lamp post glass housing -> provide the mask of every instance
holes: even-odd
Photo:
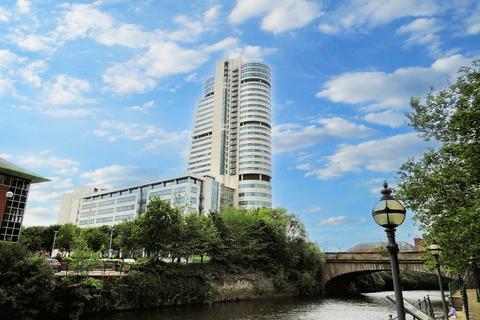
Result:
[[[386,180],[383,186],[384,188],[381,192],[382,196],[379,202],[374,207],[372,211],[372,215],[376,223],[384,228],[387,235],[388,242],[387,247],[390,256],[392,277],[395,294],[395,300],[398,320],[405,320],[405,313],[402,290],[400,281],[398,255],[398,246],[395,240],[395,228],[403,223],[405,219],[406,211],[402,204],[399,202],[391,195],[392,189],[388,188]]]
[[[428,248],[429,252],[433,255],[432,256],[440,257],[439,256],[442,250],[438,244],[437,244],[435,240],[433,240],[431,245]]]
[[[390,229],[395,228],[403,223],[405,219],[406,214],[406,210],[401,203],[394,199],[394,198],[391,194],[392,190],[388,188],[387,181],[384,184],[384,189],[381,191],[382,197],[372,210],[372,214],[374,219],[376,223],[385,228]]]

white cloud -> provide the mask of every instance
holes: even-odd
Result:
[[[131,48],[143,48],[148,47],[152,43],[157,40],[163,39],[164,35],[160,30],[156,30],[152,32],[147,32],[143,31],[141,27],[136,25],[128,24],[122,24],[116,28],[108,28],[94,34],[93,36],[96,41],[104,45],[110,46],[115,45],[123,46]]]
[[[37,169],[39,168],[52,170],[54,173],[59,174],[65,176],[70,176],[75,174],[78,172],[79,168],[78,169],[79,163],[76,161],[71,159],[52,156],[47,152],[44,151],[37,154],[26,154],[19,156],[13,158],[14,161],[27,168]]]
[[[477,2],[477,4],[475,8],[473,8],[471,15],[464,20],[466,27],[466,31],[464,32],[468,35],[475,35],[480,33],[480,3]]]
[[[185,78],[185,81],[188,82],[199,82],[200,80],[198,79],[198,75],[195,71],[195,73],[188,74]]]
[[[330,218],[324,219],[320,221],[320,225],[339,225],[349,223],[353,223],[360,224],[365,222],[365,218],[355,218],[344,216],[331,216]]]
[[[404,0],[400,1],[394,0],[349,0],[341,4],[336,10],[329,14],[324,16],[324,21],[319,26],[319,31],[326,33],[351,32],[355,32],[367,30],[377,26],[389,23],[397,19],[408,17],[429,17],[438,13],[443,9],[433,0]]]
[[[10,79],[2,78],[0,74],[0,94],[2,94],[9,91],[12,87],[12,81]]]
[[[47,67],[45,61],[41,60],[35,60],[23,68],[18,71],[19,75],[23,80],[32,85],[35,87],[39,88],[41,86],[42,80],[39,74],[45,72]]]
[[[275,53],[278,51],[274,48],[271,48],[258,46],[246,45],[246,46],[234,48],[234,49],[227,51],[227,56],[230,58],[238,57],[240,56],[244,62],[255,61],[262,61],[264,57]]]
[[[221,16],[221,5],[215,5],[206,11],[205,11],[203,16],[203,20],[205,24],[211,26],[216,24],[220,18]]]
[[[408,34],[407,45],[424,45],[428,47],[431,54],[435,56],[439,56],[441,52],[440,48],[441,44],[440,36],[438,34],[443,28],[439,20],[435,18],[419,18],[408,24],[402,25],[397,31],[398,34]]]
[[[135,61],[123,64],[117,64],[109,68],[103,73],[102,78],[103,81],[106,85],[105,89],[112,92],[119,94],[142,93],[152,90],[156,85],[156,80],[144,74],[144,72],[139,67],[135,65]]]
[[[427,142],[418,137],[416,133],[411,133],[401,134],[381,139],[367,141],[356,145],[340,144],[335,153],[325,158],[325,166],[308,171],[305,175],[314,175],[321,180],[326,180],[353,172],[369,171],[376,172],[391,172],[397,170],[401,164],[411,157],[417,156],[425,152],[428,148],[433,146],[433,142]]]
[[[71,5],[67,5],[68,10],[55,31],[55,38],[59,41],[73,40],[79,38],[90,36],[92,32],[97,32],[110,29],[115,23],[114,19],[109,15],[102,12],[95,7],[95,5],[89,4],[73,4]]]
[[[311,207],[306,210],[310,213],[318,213],[322,211],[322,208],[319,206],[313,206],[315,207]]]
[[[10,69],[12,68],[23,59],[17,55],[9,50],[7,49],[3,49],[1,50],[0,51],[0,69]]]
[[[128,107],[126,109],[133,112],[142,112],[147,113],[152,109],[155,107],[155,101],[151,100],[147,102],[146,102],[141,105],[136,105]]]
[[[317,120],[311,124],[306,126],[288,123],[274,126],[272,131],[273,135],[273,150],[278,153],[289,152],[310,147],[322,142],[327,139],[336,138],[366,137],[374,131],[363,125],[356,124],[340,117],[334,117],[332,118],[322,118]]]
[[[103,80],[106,85],[105,89],[113,92],[119,94],[144,93],[152,89],[156,86],[158,79],[172,75],[192,72],[208,60],[211,54],[221,51],[230,52],[238,51],[258,58],[262,55],[272,53],[271,49],[258,47],[244,48],[239,47],[239,41],[235,38],[228,37],[211,45],[189,48],[181,46],[174,42],[170,41],[157,41],[150,45],[147,51],[132,60],[114,65],[108,68],[102,76]]]
[[[43,206],[30,206],[30,202],[25,211],[23,223],[24,226],[50,225],[56,223],[57,218],[59,210],[59,205]]]
[[[261,29],[265,31],[277,34],[303,27],[311,22],[320,15],[320,8],[315,2],[306,0],[237,0],[236,5],[229,16],[229,21],[234,24],[238,24],[255,17],[262,16]]]
[[[154,125],[110,120],[100,122],[100,127],[92,132],[95,136],[105,138],[112,142],[120,140],[137,141],[145,141],[145,149],[151,151],[159,150],[166,147],[173,148],[186,148],[189,135],[189,131],[187,130],[175,132],[168,132],[165,130]]]
[[[359,104],[364,110],[371,111],[382,109],[400,109],[408,106],[411,97],[418,97],[423,96],[429,91],[430,87],[441,88],[447,84],[450,77],[456,74],[460,66],[468,65],[472,60],[461,55],[455,55],[438,59],[429,67],[409,67],[396,69],[392,73],[388,73],[379,71],[355,72],[345,73],[334,77],[330,80],[324,83],[322,90],[316,94],[317,97],[326,98],[334,102],[352,104]]]
[[[404,114],[390,110],[386,110],[388,111],[367,113],[364,117],[365,120],[372,123],[388,126],[392,128],[397,128],[402,126],[406,123],[406,119]]]
[[[130,165],[123,165],[115,164],[113,165],[107,166],[100,168],[87,172],[81,174],[80,177],[86,180],[86,184],[104,187],[108,188],[112,188],[126,185],[150,178],[152,178],[148,170],[144,170],[138,167]]]
[[[137,61],[138,65],[144,69],[146,75],[157,78],[179,73],[186,73],[195,69],[206,61],[208,57],[204,51],[193,48],[193,49],[181,47],[173,42],[160,42],[152,45],[145,54],[142,55]]]
[[[16,2],[18,12],[19,12],[22,14],[26,14],[30,12],[31,6],[30,8],[31,4],[28,0],[17,0],[17,4]]]
[[[89,82],[85,80],[72,77],[63,74],[56,76],[54,83],[50,83],[46,88],[44,94],[47,103],[55,105],[76,104],[80,104],[91,103],[94,101],[84,96],[84,95],[89,92],[91,88]]]
[[[1,7],[0,7],[0,23],[3,22],[8,22],[10,19],[10,14],[5,8]]]
[[[95,110],[82,108],[58,108],[60,107],[51,108],[45,107],[47,108],[41,108],[40,111],[44,114],[51,117],[56,118],[80,118],[94,115],[96,112]]]
[[[34,52],[41,51],[51,51],[52,47],[49,42],[51,41],[49,38],[41,35],[30,34],[28,35],[18,35],[12,36],[12,41],[16,43],[20,48],[25,50]]]

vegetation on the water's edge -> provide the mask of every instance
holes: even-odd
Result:
[[[426,247],[434,238],[444,251],[440,258],[442,266],[452,274],[463,274],[469,266],[468,262],[471,255],[480,265],[480,226],[478,222],[480,218],[480,60],[475,60],[470,67],[461,67],[457,80],[445,89],[431,92],[423,99],[413,98],[411,102],[412,111],[407,115],[411,126],[425,139],[436,141],[440,146],[436,149],[427,152],[417,159],[410,159],[401,166],[399,174],[399,189],[398,198],[415,213],[414,217],[424,234]],[[430,265],[432,268],[434,264],[430,256]]]
[[[216,286],[226,276],[259,273],[271,279],[277,291],[282,291],[290,284],[295,284],[298,293],[307,295],[319,292],[319,272],[324,259],[318,247],[307,240],[304,226],[295,215],[289,214],[283,209],[267,209],[245,210],[229,209],[206,216],[195,214],[181,214],[180,209],[172,207],[159,199],[150,202],[146,213],[132,222],[126,222],[114,227],[112,247],[117,253],[121,251],[138,259],[126,276],[101,280],[88,277],[85,272],[93,268],[108,248],[111,230],[107,228],[80,229],[72,225],[24,228],[19,244],[0,242],[0,309],[4,317],[17,319],[60,318],[77,319],[81,314],[123,308],[137,308],[170,304],[209,303],[215,295]],[[72,265],[78,274],[61,277],[54,276],[39,253],[49,251],[48,242],[56,228],[58,246]],[[146,257],[139,257],[144,249]]]

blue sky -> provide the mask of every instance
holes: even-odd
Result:
[[[289,0],[195,1],[135,1],[117,0],[69,2],[20,0],[0,2],[0,156],[49,178],[51,182],[33,186],[24,222],[28,225],[56,223],[60,194],[86,184],[115,186],[185,173],[188,143],[196,102],[202,93],[204,80],[213,74],[215,61],[223,57],[243,56],[245,60],[263,60],[271,66],[273,75],[274,146],[273,203],[299,215],[307,227],[310,238],[327,250],[344,250],[359,242],[385,240],[384,232],[372,221],[370,213],[385,178],[394,184],[395,172],[408,157],[418,156],[435,144],[420,139],[404,122],[411,96],[424,97],[430,87],[441,88],[454,78],[459,67],[468,64],[479,55],[480,5],[477,1],[390,0],[324,1]],[[410,241],[420,233],[413,224],[409,213],[408,221],[398,229],[398,240]]]

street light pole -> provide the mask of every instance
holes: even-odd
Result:
[[[477,266],[475,260],[473,256],[471,256],[469,260],[469,264],[470,264],[473,270],[473,273],[474,277],[477,301],[478,302],[480,302],[480,290],[478,277],[478,273]]]
[[[444,292],[441,276],[441,274],[439,258],[440,253],[442,250],[435,240],[433,240],[431,245],[428,248],[433,257],[434,257],[436,265],[436,271],[440,289],[442,302],[442,306],[444,314],[444,320],[448,320],[448,308],[445,297]]]
[[[405,312],[402,289],[401,287],[398,257],[399,248],[395,240],[395,235],[396,227],[400,225],[404,222],[406,214],[406,210],[401,203],[394,199],[395,198],[391,195],[392,189],[388,188],[386,180],[383,186],[384,188],[381,192],[382,196],[379,202],[375,206],[372,211],[372,215],[376,223],[385,228],[388,241],[387,248],[390,256],[392,276],[395,295],[395,301],[397,312],[397,320],[405,320]]]
[[[52,246],[51,253],[51,257],[53,257],[53,253],[55,246],[56,238],[58,231],[59,230],[55,230],[54,232],[54,236]]]
[[[109,260],[111,258],[112,248],[113,231],[113,226],[111,226],[110,230],[111,230],[110,234],[109,249],[108,256]]]
[[[403,299],[403,295],[400,280],[400,275],[398,257],[399,248],[395,240],[395,233],[396,229],[385,229],[387,236],[388,242],[387,247],[389,254],[391,262],[391,266],[392,278],[394,288],[395,298],[397,308],[398,320],[402,319],[405,320],[405,315]]]

